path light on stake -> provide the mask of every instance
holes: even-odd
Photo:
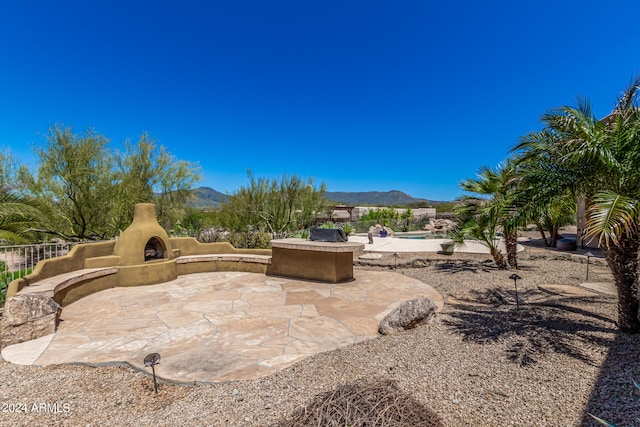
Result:
[[[159,354],[157,353],[153,353],[149,354],[145,357],[144,362],[145,367],[151,366],[153,374],[154,384],[155,393],[157,394],[158,389],[154,366],[158,364],[159,364],[160,358],[161,358]]]
[[[515,273],[508,277],[513,280],[514,280],[515,292],[515,296],[517,309],[519,309],[519,302],[517,286],[517,280],[522,278],[520,276]]]
[[[587,263],[586,276],[586,280],[588,280],[589,276],[589,265],[590,257],[593,257],[594,255],[593,253],[589,252],[588,252],[584,254],[587,258]]]
[[[393,252],[393,255],[395,259],[395,267],[397,270],[397,265],[398,261],[399,253],[395,252],[394,254]]]

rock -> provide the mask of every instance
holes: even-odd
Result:
[[[429,232],[442,233],[446,233],[454,229],[457,223],[449,219],[431,219],[423,226],[423,230]]]
[[[24,294],[14,296],[6,301],[0,327],[0,348],[48,335],[55,333],[58,321],[62,308],[51,298],[45,295],[39,294]]]
[[[373,260],[382,258],[384,256],[380,253],[368,253],[361,255],[357,258],[362,259]]]
[[[379,225],[381,224],[375,224],[369,228],[368,233],[372,234],[372,236],[382,237],[381,236],[381,232],[386,235],[383,237],[390,237],[394,235],[395,233],[390,227]]]
[[[426,323],[436,314],[437,308],[430,298],[424,297],[403,302],[399,306],[384,317],[379,325],[378,332],[384,335],[392,334],[392,333],[414,328],[421,324]]]

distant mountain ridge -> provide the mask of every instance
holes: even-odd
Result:
[[[394,190],[383,192],[378,191],[358,192],[326,192],[326,197],[333,202],[357,206],[382,206],[407,205],[425,203],[430,203],[427,199],[415,198],[401,191]]]
[[[394,190],[383,192],[378,191],[358,192],[326,192],[325,194],[328,199],[334,203],[356,206],[397,206],[426,204],[432,202],[426,199],[420,198],[415,198],[401,191]],[[199,208],[204,208],[219,207],[222,202],[228,200],[228,195],[208,187],[201,187],[191,190],[196,197],[188,203],[190,207]]]
[[[195,196],[194,199],[190,200],[188,204],[189,207],[200,208],[204,208],[219,207],[222,202],[228,200],[228,195],[208,187],[200,187],[192,190],[192,192]]]

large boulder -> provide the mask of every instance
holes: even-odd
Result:
[[[424,297],[403,302],[399,306],[384,317],[379,325],[378,332],[381,334],[386,335],[405,330],[414,328],[421,324],[426,323],[437,313],[437,307],[433,301],[428,297]]]
[[[54,333],[56,329],[62,308],[51,298],[45,295],[39,294],[22,294],[9,298],[5,303],[4,311],[0,325],[0,348],[34,339]]]
[[[431,219],[423,226],[423,230],[428,231],[434,233],[448,233],[456,227],[456,223],[449,219],[443,219],[437,218],[439,219]]]
[[[381,236],[381,233],[388,237],[392,237],[395,233],[390,227],[379,225],[381,224],[376,224],[374,225],[369,227],[368,234],[379,237]]]

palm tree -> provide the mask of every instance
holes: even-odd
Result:
[[[7,243],[27,243],[34,240],[37,234],[35,227],[39,226],[44,217],[38,207],[38,202],[25,191],[26,184],[22,179],[26,167],[20,165],[14,158],[10,151],[0,150],[0,242]]]
[[[514,165],[509,162],[494,169],[485,166],[480,169],[477,177],[473,179],[468,179],[460,183],[461,189],[473,194],[464,196],[461,200],[461,204],[456,210],[460,224],[454,233],[454,241],[461,243],[466,236],[479,240],[489,248],[494,260],[499,268],[517,268],[517,227],[521,217],[516,214],[514,194],[516,171]],[[508,257],[506,261],[497,246],[496,234],[500,229],[503,233]]]
[[[565,180],[574,174],[562,168],[549,166],[550,159],[561,158],[561,154],[555,153],[551,156],[540,154],[544,147],[558,148],[554,143],[545,146],[550,137],[541,133],[531,133],[521,138],[521,146],[528,144],[529,149],[522,155],[516,156],[513,160],[517,167],[515,203],[519,208],[518,215],[522,217],[521,223],[534,223],[547,247],[555,247],[560,237],[559,230],[562,226],[570,223],[575,219],[577,202],[580,196],[570,189],[560,191],[560,187],[554,182]],[[540,161],[539,154],[546,161]]]
[[[533,218],[533,222],[540,233],[546,247],[556,247],[560,236],[560,228],[571,223],[575,219],[576,211],[576,200],[572,195],[568,194],[559,196],[548,204],[541,206],[527,206],[527,203],[523,204],[523,208],[528,209]],[[549,233],[548,240],[545,231]]]
[[[480,198],[469,196],[464,196],[461,200],[461,204],[457,206],[454,210],[458,218],[458,223],[455,229],[451,233],[453,241],[457,244],[463,244],[465,239],[471,238],[480,242],[489,248],[490,253],[499,269],[508,269],[508,263],[504,256],[498,247],[498,240],[495,238],[499,228],[499,217],[495,209],[491,206],[489,201]]]
[[[33,230],[33,226],[37,224],[40,213],[34,202],[12,192],[5,191],[0,193],[0,241],[10,243],[26,243],[32,240],[27,237]]]
[[[413,211],[411,207],[408,207],[405,211],[400,214],[397,214],[397,218],[393,220],[394,225],[402,232],[408,232],[412,221],[414,219],[413,215]]]
[[[541,204],[561,195],[569,193],[583,196],[587,204],[587,221],[584,228],[588,236],[599,236],[599,245],[614,276],[618,293],[618,326],[622,331],[632,333],[640,332],[638,281],[640,277],[638,257],[640,253],[640,117],[638,106],[640,78],[636,77],[618,100],[613,112],[601,121],[594,115],[588,101],[579,99],[576,107],[567,106],[551,110],[543,116],[542,120],[546,127],[543,131],[525,136],[514,150],[520,153],[519,160],[525,164],[539,163],[536,168],[523,168],[530,195],[535,194],[536,203]]]

